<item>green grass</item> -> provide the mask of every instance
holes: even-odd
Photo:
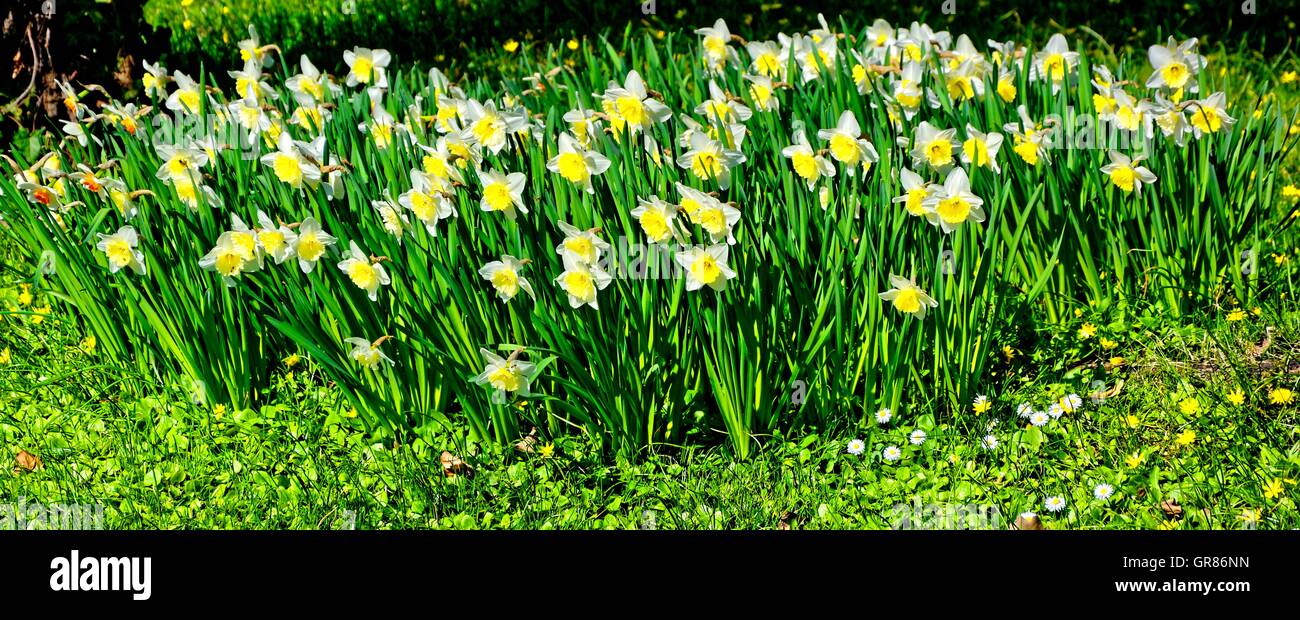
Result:
[[[1036,401],[1070,386],[1125,381],[1118,394],[1050,424],[1039,434],[1015,427],[1005,414],[991,417],[1000,446],[991,451],[980,448],[981,430],[923,420],[884,427],[855,424],[818,434],[766,437],[752,460],[737,462],[719,446],[656,451],[634,461],[607,461],[591,441],[562,435],[544,457],[540,441],[532,452],[446,435],[434,444],[377,442],[355,420],[338,415],[340,396],[308,362],[276,372],[278,400],[253,410],[214,411],[191,404],[182,390],[162,390],[141,398],[122,394],[123,372],[82,349],[82,334],[58,319],[34,325],[6,320],[2,343],[14,353],[10,364],[0,366],[0,441],[7,464],[0,471],[0,502],[104,504],[108,528],[460,528],[772,529],[883,528],[899,524],[899,505],[995,506],[1007,526],[1021,511],[1037,511],[1048,528],[1243,528],[1246,510],[1259,510],[1258,529],[1299,528],[1300,441],[1296,406],[1269,406],[1266,392],[1273,387],[1297,388],[1293,373],[1300,368],[1300,325],[1294,317],[1265,315],[1235,323],[1207,313],[1187,323],[1148,316],[1135,321],[1106,355],[1123,355],[1127,362],[1112,373],[1101,370],[1098,356],[1069,329],[1051,333],[998,368],[1015,387],[1014,396]],[[473,468],[470,476],[445,477],[439,457],[444,449],[462,457]],[[35,471],[9,470],[19,449],[39,456],[45,465]],[[1048,515],[1041,504],[1048,495],[1064,495],[1069,507],[1059,515]],[[1244,407],[1226,405],[1223,394],[1239,384],[1250,396]],[[886,444],[905,448],[902,461],[886,465],[879,455]],[[1091,499],[1092,487],[1104,481],[1116,489],[1108,503]],[[906,436],[918,425],[929,432],[923,447],[911,447]],[[845,453],[852,437],[868,443],[862,457]],[[1201,404],[1196,415],[1182,414],[1177,405],[1192,397]],[[1171,499],[1182,507],[1181,517],[1171,519],[1160,506]],[[1191,446],[1177,446],[1176,437],[1189,428],[1197,434]],[[1268,347],[1259,353],[1265,325],[1276,325]],[[1283,494],[1265,498],[1264,487],[1278,479]],[[1124,461],[1136,452],[1145,458],[1132,468]],[[1137,429],[1127,426],[1128,415],[1139,417]]]

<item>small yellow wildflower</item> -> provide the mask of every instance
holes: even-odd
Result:
[[[540,455],[544,458],[552,458],[554,455],[555,447],[553,443],[547,443],[539,448]]]
[[[1130,428],[1136,428],[1139,426],[1140,422],[1139,418],[1136,415],[1128,414],[1125,420],[1126,425]],[[1136,464],[1130,464],[1129,467],[1134,467]],[[1140,462],[1140,460],[1136,462]]]
[[[1179,528],[1179,521],[1169,519],[1162,522],[1158,527],[1158,529],[1163,530],[1173,530]]]
[[[979,414],[983,414],[991,409],[992,403],[985,395],[979,395],[974,399],[973,406],[975,413]]]
[[[1196,439],[1196,433],[1190,429],[1185,429],[1176,439],[1177,445],[1184,446],[1188,446],[1194,443]]]
[[[349,409],[349,411],[344,414],[345,417],[350,419],[358,417],[359,413],[355,407]]]
[[[1294,199],[1295,198],[1300,198],[1300,188],[1293,184],[1288,184],[1282,188],[1282,194],[1284,198]]]
[[[1283,486],[1281,480],[1275,478],[1264,486],[1263,490],[1264,496],[1268,499],[1275,499],[1283,493]]]
[[[80,344],[80,349],[88,355],[95,355],[97,348],[97,340],[95,336],[91,335],[83,339]]]
[[[1140,452],[1136,452],[1125,458],[1125,463],[1128,468],[1135,468],[1144,462],[1145,458]]]
[[[218,404],[213,407],[212,412],[215,419],[219,420],[223,417],[227,410],[227,407],[223,404]]]
[[[1096,335],[1096,327],[1091,323],[1086,323],[1078,329],[1078,338],[1081,340],[1086,340]]]
[[[52,309],[48,304],[43,307],[34,309],[35,314],[31,315],[31,323],[35,325],[43,323],[45,318],[52,313]]]
[[[571,39],[566,44],[567,48],[571,51],[575,51],[579,49],[579,42],[575,39]]]
[[[1116,368],[1123,366],[1126,362],[1125,358],[1121,356],[1115,356],[1110,358],[1109,363],[1111,367]]]
[[[1226,315],[1226,320],[1230,322],[1234,322],[1244,320],[1246,317],[1246,312],[1241,309],[1235,309]]]
[[[1295,82],[1297,79],[1297,71],[1285,71],[1280,77],[1280,82],[1283,84],[1289,84]]]
[[[286,368],[292,368],[299,364],[302,358],[299,354],[295,353],[283,359],[282,362]]]
[[[1226,399],[1227,397],[1228,402],[1235,406],[1241,406],[1245,401],[1245,392],[1239,387],[1227,394]]]
[[[12,360],[12,354],[10,348],[7,347],[0,351],[0,365],[8,365]]]
[[[1102,336],[1099,340],[1099,343],[1104,350],[1110,350],[1116,348],[1118,344],[1116,341],[1110,339]]]
[[[504,50],[509,53],[513,53],[518,50],[519,46],[520,46],[519,42],[513,39],[509,39],[503,46]]]
[[[1271,404],[1278,405],[1288,405],[1292,403],[1294,399],[1294,394],[1292,390],[1285,388],[1275,388],[1269,392],[1269,399]]]
[[[1199,402],[1193,398],[1189,398],[1179,402],[1179,410],[1185,415],[1194,415],[1199,409]]]

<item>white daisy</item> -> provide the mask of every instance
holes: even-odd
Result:
[[[1044,505],[1046,509],[1050,512],[1056,513],[1064,510],[1066,506],[1066,502],[1064,498],[1060,496],[1050,496],[1045,500]]]
[[[885,460],[891,462],[899,460],[902,455],[901,450],[895,446],[890,445],[883,450],[882,455]]]
[[[847,445],[847,452],[852,455],[861,455],[865,450],[865,443],[859,439],[851,439]]]
[[[892,410],[886,407],[887,408],[882,408],[876,412],[875,417],[877,423],[883,425],[889,423],[892,417]]]
[[[909,435],[909,441],[914,445],[920,446],[925,442],[927,435],[922,429],[916,429]]]
[[[1104,483],[1102,483],[1095,486],[1093,493],[1095,498],[1103,501],[1107,500],[1112,496],[1114,489],[1112,485]]]

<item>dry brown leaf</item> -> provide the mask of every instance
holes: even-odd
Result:
[[[1017,530],[1041,530],[1045,529],[1039,517],[1033,513],[1023,513],[1018,515],[1011,528]]]
[[[41,458],[25,450],[21,450],[16,457],[16,462],[19,469],[27,471],[34,471],[39,468],[43,467],[43,462]]]
[[[540,442],[537,438],[537,429],[533,428],[528,435],[519,442],[514,445],[516,449],[522,452],[529,453],[533,453],[535,446]]]
[[[791,530],[791,522],[797,516],[792,512],[786,511],[788,512],[783,513],[778,522],[777,529],[780,530]]]
[[[460,458],[447,451],[443,451],[440,456],[440,461],[445,475],[450,478],[459,475],[469,475],[471,468]]]
[[[1168,518],[1173,519],[1178,518],[1182,516],[1183,510],[1179,503],[1174,499],[1162,501],[1160,507],[1164,512]]]

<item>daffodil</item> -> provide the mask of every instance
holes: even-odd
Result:
[[[694,32],[702,37],[702,52],[705,65],[712,71],[719,73],[731,62],[738,62],[738,57],[735,50],[729,46],[732,36],[727,25],[723,19],[718,19],[712,27],[700,28]]]
[[[968,176],[962,168],[954,168],[945,179],[944,184],[928,195],[924,203],[927,218],[931,224],[938,226],[946,233],[951,233],[967,221],[982,222],[986,219],[982,208],[983,200],[971,193]]]
[[[100,177],[94,170],[84,164],[78,164],[76,170],[68,174],[68,177],[80,185],[86,190],[97,195],[103,196],[106,192],[105,180]]]
[[[145,275],[146,271],[143,253],[138,250],[139,237],[136,229],[131,226],[124,226],[111,235],[98,234],[98,241],[96,248],[107,256],[110,273],[115,274],[123,268],[128,268],[138,275]]]
[[[164,94],[164,84],[167,78],[167,74],[164,68],[159,65],[156,65],[145,59],[142,63],[144,71],[142,75],[142,84],[144,88],[144,93],[146,97],[152,97]]]
[[[279,95],[264,79],[261,64],[253,60],[248,60],[241,71],[229,71],[228,75],[235,79],[235,90],[237,98],[249,100],[259,105],[264,99],[277,99]]]
[[[775,85],[771,78],[763,75],[746,74],[742,77],[750,83],[748,94],[756,109],[763,112],[778,112],[780,105],[780,99],[775,96]]]
[[[726,190],[731,186],[731,170],[747,160],[745,155],[738,150],[727,146],[703,133],[692,133],[690,148],[681,154],[677,160],[678,166],[691,172],[698,180],[707,181],[715,180],[721,189]]]
[[[339,263],[338,267],[352,282],[356,286],[365,291],[372,302],[377,301],[379,288],[390,284],[391,280],[380,260],[373,260],[369,257],[352,241],[349,245],[349,253],[346,259]]]
[[[960,102],[984,96],[984,84],[979,67],[972,58],[948,70],[944,77],[949,98],[955,102]]]
[[[782,155],[790,160],[796,175],[804,181],[809,189],[813,189],[818,181],[824,177],[833,177],[836,173],[835,167],[819,152],[813,150],[807,139],[806,134],[801,130],[795,132],[793,136],[793,143],[782,150]]]
[[[485,363],[484,370],[472,380],[479,385],[490,385],[494,390],[491,397],[492,403],[505,404],[511,394],[522,396],[530,396],[530,386],[536,369],[534,364],[517,360],[518,352],[505,359],[484,348],[480,348],[479,352]]]
[[[507,144],[507,138],[512,134],[519,131],[526,126],[528,120],[526,115],[510,111],[498,110],[495,103],[491,101],[483,103],[471,99],[467,101],[464,117],[469,134],[480,146],[497,155]]]
[[[483,193],[480,203],[480,208],[487,212],[500,212],[512,221],[517,217],[517,212],[529,213],[522,196],[526,181],[525,174],[516,172],[507,174],[497,171],[486,171],[479,174],[483,187]]]
[[[278,266],[293,257],[297,238],[297,234],[288,226],[281,224],[277,224],[262,210],[257,211],[258,227],[255,231],[258,244],[264,253],[272,257]]]
[[[217,272],[222,278],[226,286],[231,287],[235,285],[238,278],[245,273],[255,271],[261,266],[257,260],[255,245],[252,249],[245,243],[241,242],[235,232],[228,231],[220,235],[213,249],[200,259],[199,264],[203,269]]]
[[[784,79],[786,70],[786,61],[780,54],[780,48],[771,42],[749,42],[745,46],[747,52],[751,58],[750,69],[760,76],[768,78]]]
[[[1196,74],[1206,65],[1206,59],[1196,52],[1197,40],[1193,38],[1178,44],[1174,38],[1170,37],[1167,45],[1153,45],[1148,50],[1148,59],[1154,71],[1145,83],[1148,88],[1166,88],[1177,91],[1186,90],[1194,92]]]
[[[938,189],[938,185],[923,180],[921,176],[906,168],[901,168],[900,173],[900,182],[904,191],[902,195],[893,198],[892,202],[896,204],[902,203],[909,214],[915,216],[925,216],[927,212],[924,205],[931,193]]]
[[[306,186],[315,186],[321,181],[321,170],[317,163],[309,160],[305,157],[300,143],[294,141],[287,132],[279,135],[276,152],[265,155],[260,159],[261,163],[271,168],[277,178],[282,182],[296,189],[302,189]]]
[[[305,54],[300,56],[300,72],[286,80],[285,85],[293,94],[298,103],[303,106],[314,106],[327,101],[327,96],[337,96],[341,94],[342,90],[327,74],[323,74]]]
[[[830,154],[838,162],[845,165],[850,174],[856,174],[859,168],[865,173],[879,158],[874,146],[862,136],[862,131],[852,110],[846,110],[841,113],[835,128],[819,130],[818,135],[819,139],[827,141]]]
[[[998,154],[1003,143],[1003,136],[995,132],[985,133],[978,131],[974,126],[967,124],[967,138],[962,145],[962,161],[973,169],[983,167],[989,168],[995,173],[1000,173],[1000,168],[997,159]]]
[[[688,216],[691,222],[700,226],[707,232],[712,243],[720,243],[725,240],[728,245],[734,245],[736,241],[734,237],[734,228],[741,218],[741,212],[733,206],[702,192],[678,183],[676,187],[681,198],[680,207]]]
[[[294,254],[296,255],[301,271],[305,274],[310,274],[314,269],[315,265],[325,254],[328,248],[336,243],[336,239],[322,230],[320,224],[315,218],[310,217],[303,221],[296,231],[296,238],[292,242]]]
[[[1127,193],[1140,193],[1142,185],[1155,183],[1157,178],[1150,170],[1139,164],[1142,158],[1132,159],[1112,149],[1109,153],[1111,163],[1101,167],[1100,171],[1109,177],[1112,184]]]
[[[921,103],[927,96],[922,86],[923,76],[923,70],[921,64],[914,62],[908,62],[904,64],[900,77],[895,83],[892,95],[894,99],[902,109],[906,117],[909,121],[919,110]]]
[[[392,201],[385,200],[371,200],[370,204],[379,217],[385,231],[394,237],[400,245],[404,238],[410,224],[404,213]]]
[[[656,196],[651,196],[647,198],[638,198],[638,207],[631,211],[630,215],[636,218],[642,229],[652,243],[663,243],[678,236],[676,225],[676,215],[678,207],[668,203]]]
[[[202,87],[186,74],[176,71],[173,75],[173,80],[177,88],[168,97],[165,103],[166,108],[174,112],[190,114],[198,114],[202,105],[204,98]]]
[[[454,203],[446,192],[439,188],[440,182],[433,176],[421,170],[414,169],[409,172],[412,188],[399,196],[399,204],[410,211],[431,236],[437,236],[437,225],[441,220],[458,215]]]
[[[706,248],[691,247],[677,253],[674,260],[686,271],[686,291],[694,291],[706,286],[716,291],[725,291],[727,281],[738,275],[728,265],[729,245],[717,244]]]
[[[551,171],[558,174],[584,191],[594,194],[594,189],[591,182],[592,176],[603,174],[610,166],[610,160],[598,153],[585,148],[568,133],[561,133],[559,139],[559,153],[547,162],[547,168]]]
[[[557,225],[565,235],[564,240],[556,246],[556,251],[564,261],[571,261],[578,264],[595,265],[599,263],[603,252],[610,249],[609,243],[599,238],[596,234],[595,229],[583,231],[564,221],[558,221]]]
[[[1222,92],[1215,92],[1205,99],[1188,102],[1189,121],[1192,127],[1195,137],[1199,140],[1203,135],[1217,133],[1235,122],[1234,118],[1228,115],[1226,111],[1226,95]]]
[[[891,288],[879,294],[881,300],[891,302],[896,310],[915,316],[918,320],[923,319],[928,309],[937,307],[938,303],[916,284],[914,280],[891,274],[889,277]]]
[[[371,342],[363,338],[352,337],[344,340],[346,344],[352,345],[349,357],[367,370],[373,370],[385,363],[391,366],[395,366],[395,362],[382,351],[381,347],[387,337]]]
[[[346,86],[353,87],[358,85],[373,86],[379,88],[387,88],[386,68],[390,60],[390,54],[385,50],[356,47],[352,50],[344,52],[344,60],[349,67],[349,72],[346,78]]]
[[[554,280],[568,296],[569,305],[573,308],[577,308],[587,305],[594,309],[598,309],[597,296],[598,291],[608,286],[612,279],[606,272],[593,264],[578,260],[569,255],[565,255],[563,261],[565,270]]]
[[[197,183],[201,178],[201,168],[209,162],[207,154],[201,150],[190,147],[172,146],[174,145],[156,145],[156,153],[163,162],[156,172],[157,179],[175,183],[179,181],[184,181]]]
[[[915,130],[911,146],[911,154],[914,167],[918,168],[924,165],[941,174],[948,172],[955,164],[955,155],[958,151],[959,146],[956,140],[956,129],[941,130],[931,125],[926,121],[922,121]]]
[[[570,133],[586,148],[591,148],[593,137],[599,134],[602,122],[596,112],[582,107],[578,107],[565,113],[562,118],[568,125]]]
[[[752,115],[752,110],[735,100],[720,88],[715,81],[710,80],[709,85],[710,98],[697,106],[694,110],[695,113],[704,116],[711,123],[727,124],[747,121]]]
[[[648,130],[658,123],[663,123],[671,117],[671,110],[661,102],[651,97],[640,74],[634,69],[627,74],[621,87],[616,83],[611,81],[609,86],[601,96],[602,107],[610,119],[611,125],[617,134],[626,130],[627,135],[634,135],[641,131]]]
[[[1065,81],[1073,72],[1079,60],[1079,53],[1070,50],[1069,44],[1064,35],[1057,33],[1052,36],[1044,48],[1034,55],[1030,76],[1031,80],[1047,80],[1052,84],[1053,93],[1058,92]]]
[[[533,290],[529,282],[520,273],[527,263],[509,255],[503,255],[500,260],[489,262],[480,268],[478,272],[481,277],[490,282],[502,302],[510,302],[521,289],[531,297],[535,297]]]

